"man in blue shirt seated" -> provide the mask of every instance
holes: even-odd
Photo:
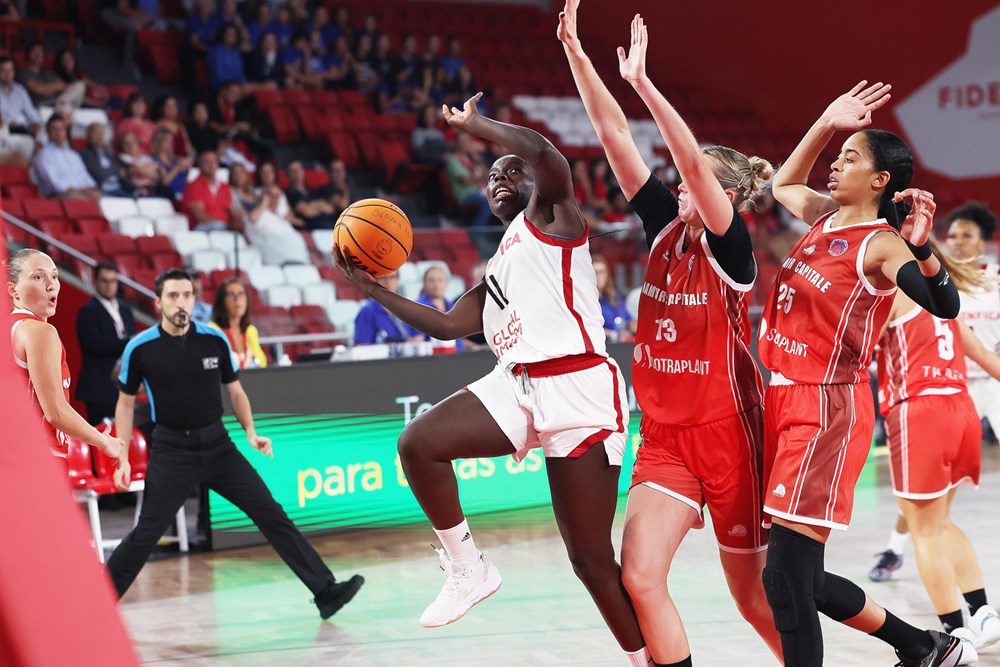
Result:
[[[55,114],[45,123],[49,141],[34,156],[32,167],[43,196],[52,197],[89,199],[94,200],[99,199],[102,193],[88,171],[83,160],[77,152],[73,150],[69,143],[67,123],[60,114]]]
[[[409,340],[406,330],[406,326],[396,317],[390,313],[379,303],[370,297],[359,312],[355,320],[354,337],[354,344],[359,345],[394,342],[401,342]],[[391,274],[378,278],[379,285],[390,291],[396,292],[399,284],[399,276],[397,271]],[[423,336],[418,337],[422,340]]]

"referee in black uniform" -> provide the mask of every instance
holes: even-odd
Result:
[[[126,592],[189,494],[200,484],[207,485],[245,512],[292,570],[313,593],[322,618],[328,618],[354,597],[364,580],[359,574],[340,584],[273,497],[254,468],[236,448],[222,422],[223,408],[220,383],[227,389],[235,414],[253,448],[272,457],[271,440],[255,433],[251,405],[237,377],[236,363],[223,332],[189,320],[195,299],[191,275],[182,269],[170,269],[158,276],[155,284],[156,302],[161,312],[161,324],[134,337],[124,350],[119,381],[120,392],[115,414],[117,433],[131,433],[134,405],[140,383],[146,386],[155,424],[145,485],[144,500],[137,525],[119,545],[107,563],[119,597]]]

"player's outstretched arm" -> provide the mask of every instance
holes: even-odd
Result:
[[[718,237],[724,236],[732,223],[733,215],[732,203],[712,171],[693,134],[676,110],[648,78],[645,67],[648,42],[648,30],[641,16],[636,13],[631,25],[631,43],[627,55],[623,47],[617,48],[621,76],[630,83],[650,110],[695,205],[707,227]]]
[[[545,137],[526,127],[504,123],[484,117],[478,111],[476,104],[482,96],[481,91],[465,102],[463,110],[443,105],[443,115],[449,125],[506,147],[532,167],[535,184],[533,198],[546,205],[558,204],[574,199],[570,167],[566,159]]]
[[[650,173],[630,133],[626,116],[598,74],[582,46],[577,33],[577,12],[580,0],[566,0],[564,10],[560,13],[557,35],[562,43],[578,90],[590,120],[605,151],[608,161],[618,183],[627,199],[632,200],[649,178]]]
[[[793,214],[810,224],[821,216],[837,207],[833,200],[807,187],[808,176],[820,154],[835,132],[840,130],[857,131],[870,126],[872,113],[887,103],[891,97],[889,92],[892,86],[879,82],[869,86],[863,79],[849,91],[835,99],[812,126],[776,174],[772,186],[775,198]]]
[[[411,300],[384,288],[370,275],[364,271],[358,269],[344,257],[339,247],[334,245],[332,253],[336,265],[346,277],[363,290],[365,294],[378,302],[408,325],[438,340],[453,340],[481,332],[483,327],[482,318],[483,306],[487,295],[485,286],[482,282],[468,291],[445,313],[434,308]]]

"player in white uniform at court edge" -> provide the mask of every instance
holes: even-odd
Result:
[[[499,361],[493,371],[410,422],[399,439],[399,454],[409,485],[444,546],[438,553],[448,581],[419,621],[427,628],[450,624],[501,586],[499,571],[476,546],[461,507],[452,461],[510,455],[520,461],[532,447],[543,448],[555,517],[575,572],[591,595],[631,665],[646,666],[650,660],[630,602],[623,588],[610,537],[629,417],[623,376],[614,361],[608,358],[596,280],[589,249],[588,229],[575,200],[568,161],[544,137],[529,129],[484,118],[476,109],[481,93],[466,102],[463,110],[444,108],[449,125],[509,148],[514,154],[498,158],[488,174],[487,195],[492,210],[506,228],[497,252],[487,263],[485,280],[464,294],[446,314],[385,290],[367,273],[355,270],[335,246],[334,258],[345,275],[404,322],[439,340],[454,340],[482,331]]]

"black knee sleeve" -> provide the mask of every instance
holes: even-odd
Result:
[[[828,572],[823,576],[822,585],[817,587],[814,594],[818,611],[835,621],[842,622],[860,614],[866,603],[866,596],[863,590],[851,581],[837,575]]]
[[[824,547],[821,543],[774,523],[771,529],[766,565],[762,575],[763,587],[774,617],[776,629],[780,632],[792,632],[816,613],[813,599],[817,572],[822,572]]]

